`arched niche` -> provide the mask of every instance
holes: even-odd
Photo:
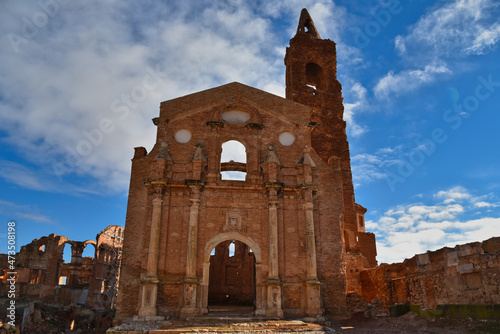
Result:
[[[262,122],[261,116],[258,110],[259,107],[245,100],[239,100],[236,98],[237,101],[233,102],[223,103],[214,107],[211,118],[211,122],[218,122],[223,124],[229,127],[243,127],[249,124],[261,124]]]

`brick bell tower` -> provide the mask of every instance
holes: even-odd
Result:
[[[336,45],[334,41],[321,38],[308,11],[304,8],[301,13],[296,34],[290,41],[290,45],[287,49],[285,58],[286,74],[286,98],[313,108],[313,112],[310,119],[312,128],[311,139],[311,146],[321,158],[330,165],[334,165],[333,160],[338,160],[341,169],[344,207],[344,233],[347,267],[347,292],[358,292],[359,282],[359,273],[362,269],[376,266],[376,250],[374,234],[365,232],[364,219],[365,208],[355,202],[350,160],[349,146],[346,133],[346,123],[343,119],[344,110],[341,84],[337,79]]]

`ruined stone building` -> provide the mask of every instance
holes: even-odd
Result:
[[[452,248],[447,247],[417,255],[400,263],[386,264],[365,270],[361,273],[362,293],[363,301],[360,307],[352,307],[351,313],[365,312],[364,303],[372,303],[377,299],[386,308],[403,304],[415,306],[423,310],[434,310],[438,309],[449,315],[458,312],[465,317],[484,319],[500,319],[500,237],[494,237],[484,241],[458,245]]]
[[[336,44],[320,37],[308,12],[304,9],[301,14],[297,31],[286,51],[286,99],[236,82],[162,102],[159,116],[153,120],[157,128],[157,140],[151,151],[139,146],[133,156],[117,311],[119,321],[141,316],[147,319],[164,316],[185,317],[209,314],[211,305],[222,303],[254,306],[254,315],[279,317],[332,315],[342,317],[347,314],[346,295],[349,291],[360,291],[360,271],[376,266],[375,236],[365,231],[363,207],[355,203],[341,89],[336,70]],[[232,145],[239,145],[244,156],[237,159],[224,156]]]
[[[96,240],[74,241],[62,236],[53,234],[33,240],[30,244],[21,247],[20,251],[16,256],[16,286],[17,296],[27,299],[52,301],[67,305],[72,305],[98,309],[106,309],[113,308],[116,302],[123,235],[123,227],[111,225],[97,235]],[[9,285],[7,280],[10,276],[6,270],[0,270],[0,296],[6,296]],[[8,258],[6,254],[0,254],[0,268],[8,268]],[[71,249],[71,261],[66,263],[63,256],[66,246]],[[82,257],[85,247],[92,247],[94,257]]]

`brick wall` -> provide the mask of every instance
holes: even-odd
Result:
[[[387,307],[402,303],[419,306],[423,309],[436,309],[438,305],[489,305],[500,304],[500,237],[495,237],[482,242],[469,243],[451,248],[446,247],[439,250],[416,255],[410,259],[406,259],[403,263],[383,264],[375,268],[361,272],[362,294],[367,303],[372,303],[378,299]]]

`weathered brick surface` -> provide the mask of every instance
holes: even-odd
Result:
[[[354,189],[352,181],[349,146],[346,133],[346,124],[343,118],[344,109],[341,89],[342,87],[337,78],[336,43],[327,39],[319,39],[317,32],[311,33],[309,28],[309,33],[299,33],[291,40],[285,57],[286,73],[286,98],[314,108],[310,121],[317,122],[311,132],[311,145],[322,160],[332,165],[331,159],[337,160],[342,186],[343,204],[343,227],[346,253],[352,256],[359,256],[362,266],[348,267],[360,261],[347,261],[347,275],[352,270],[354,271],[376,266],[376,250],[374,236],[370,237],[364,235],[365,231],[364,223],[360,225],[359,220],[367,210],[355,203]],[[348,277],[347,291],[354,291],[359,284],[355,277]]]
[[[387,306],[391,306],[401,303],[407,303],[419,306],[423,309],[434,309],[439,305],[453,304],[458,305],[485,305],[500,304],[500,238],[496,237],[485,241],[459,245],[453,248],[443,248],[436,251],[419,254],[403,262],[389,265],[383,264],[375,269],[366,270],[361,273],[362,291],[364,299],[370,303],[376,299],[380,299]]]
[[[261,315],[282,316],[318,315],[324,313],[337,316],[346,316],[346,290],[359,290],[359,271],[376,264],[374,236],[364,231],[364,208],[355,204],[340,85],[336,78],[336,58],[335,43],[319,37],[308,14],[305,10],[301,15],[297,34],[290,42],[285,61],[287,68],[287,100],[239,83],[229,84],[160,103],[160,117],[153,119],[158,128],[156,144],[149,153],[143,148],[136,148],[132,166],[117,317],[121,320],[135,316],[167,316],[180,317],[207,313],[208,296],[227,293],[227,283],[214,284],[230,270],[226,261],[209,256],[214,247],[234,240],[250,247],[255,258],[255,278],[243,270],[242,289],[255,285],[255,308]],[[246,147],[246,162],[221,164],[221,145],[230,140],[237,140]],[[221,180],[220,171],[231,169],[247,172],[245,181]],[[245,112],[249,119],[239,122],[230,122],[222,116],[229,111]],[[284,132],[292,133],[295,139],[291,145],[281,143],[278,136]],[[191,134],[184,144],[174,137],[179,130],[188,130]],[[316,94],[305,84],[311,84],[311,76],[318,81]],[[351,265],[356,274],[346,279]],[[305,33],[306,26],[315,32]],[[212,273],[216,266],[221,272]]]

